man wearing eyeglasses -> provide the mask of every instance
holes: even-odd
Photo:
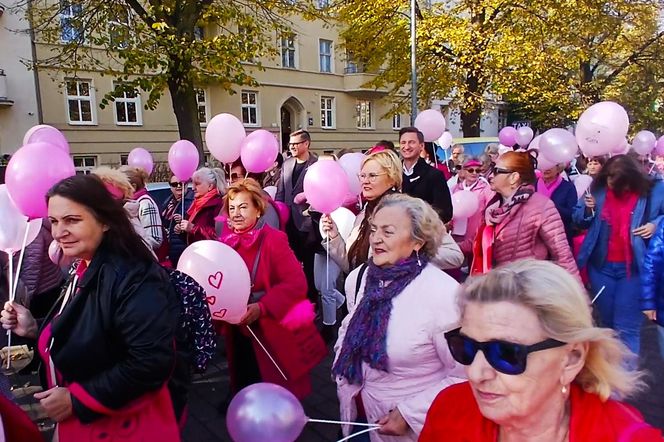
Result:
[[[452,218],[453,212],[450,193],[445,177],[442,172],[431,166],[420,156],[424,148],[424,136],[416,127],[405,127],[400,130],[399,135],[400,149],[403,160],[403,179],[402,192],[417,197],[429,203],[438,213],[443,223],[448,223]]]
[[[172,194],[164,203],[161,210],[162,223],[167,232],[168,248],[168,257],[173,266],[176,266],[182,253],[187,246],[179,228],[182,217],[183,209],[182,204],[184,204],[184,214],[188,210],[193,201],[193,193],[189,188],[185,194],[183,183],[179,182],[176,176],[172,176],[169,182]]]
[[[287,224],[286,229],[290,245],[297,257],[303,265],[305,274],[308,282],[310,298],[314,300],[317,298],[313,276],[314,248],[315,237],[312,233],[312,221],[309,215],[304,213],[309,208],[304,196],[303,183],[306,172],[311,164],[315,163],[318,159],[316,155],[310,152],[311,136],[306,130],[299,130],[292,133],[289,140],[289,151],[292,157],[284,161],[277,187],[275,200],[283,202],[290,208],[290,218]]]

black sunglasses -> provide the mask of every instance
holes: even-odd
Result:
[[[465,170],[470,173],[481,173],[481,169],[477,168],[466,168]]]
[[[506,169],[501,168],[494,166],[492,170],[492,172],[494,175],[503,174],[509,174],[513,173],[513,171]]]
[[[566,345],[566,343],[550,338],[532,345],[526,345],[509,342],[507,341],[495,340],[484,342],[479,342],[461,333],[459,328],[445,333],[445,338],[453,358],[462,365],[471,365],[476,355],[477,351],[481,350],[488,363],[496,370],[507,375],[515,375],[522,374],[526,369],[526,365],[528,354],[538,351],[560,347]]]
[[[171,182],[169,183],[170,187],[175,188],[182,188],[182,183],[178,182]]]

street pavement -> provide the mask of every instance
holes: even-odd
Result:
[[[205,374],[196,376],[190,394],[190,406],[189,415],[183,438],[185,442],[222,442],[231,441],[226,429],[225,416],[219,411],[220,405],[227,396],[229,382],[227,365],[223,355],[223,346]],[[642,332],[642,352],[640,364],[649,374],[646,378],[647,388],[630,402],[642,412],[649,423],[664,430],[664,362],[659,354],[655,326],[645,320]],[[313,418],[334,420],[339,418],[338,404],[335,386],[330,376],[332,357],[330,354],[312,373],[313,385],[313,393],[302,402],[307,416]],[[32,398],[33,393],[40,390],[36,374],[11,376],[15,396],[20,404],[40,426],[48,441],[54,425],[44,415],[39,405]],[[339,427],[335,425],[308,423],[298,441],[302,442],[337,441]],[[264,440],[269,441],[269,434]]]

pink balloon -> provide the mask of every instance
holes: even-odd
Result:
[[[577,197],[580,198],[589,188],[593,181],[593,178],[588,175],[582,174],[575,178],[573,183],[576,189],[577,193]]]
[[[69,144],[63,133],[54,127],[47,125],[36,125],[29,129],[24,136],[23,145],[41,142],[49,143],[59,148],[69,155],[70,149]]]
[[[53,240],[49,246],[48,250],[48,254],[49,258],[54,264],[59,265],[62,257],[62,251],[58,242],[54,240]]]
[[[578,150],[578,146],[574,135],[570,132],[564,129],[559,128],[555,128],[547,131],[543,134],[539,142],[540,152],[540,156],[544,156],[550,161],[557,164],[569,162],[573,160]]]
[[[452,134],[448,131],[445,131],[437,141],[441,148],[445,150],[451,147],[453,143],[453,138]]]
[[[609,154],[621,144],[623,139],[627,136],[629,125],[629,118],[624,108],[615,102],[605,101],[593,105],[584,111],[578,121],[575,132],[578,145],[586,157],[600,156]]]
[[[655,148],[657,155],[659,155],[664,156],[664,135],[657,140],[657,142]]]
[[[533,139],[534,133],[532,129],[528,126],[524,126],[517,129],[516,142],[518,145],[523,147],[528,146]]]
[[[545,156],[540,153],[538,157],[537,158],[537,170],[544,171],[551,169],[557,165],[559,163],[556,163],[550,160]]]
[[[234,324],[238,323],[247,310],[247,303],[249,298],[251,282],[249,272],[244,261],[236,251],[220,241],[202,240],[192,244],[185,249],[179,260],[177,269],[190,276],[200,284],[206,291],[208,304],[213,320],[222,320]]]
[[[148,173],[148,175],[152,174],[154,164],[152,156],[149,151],[141,147],[137,147],[132,150],[129,154],[127,160],[127,164],[130,166],[142,169]]]
[[[613,150],[611,154],[626,154],[629,150],[631,146],[629,144],[627,138],[624,138],[620,145]]]
[[[12,199],[21,212],[31,219],[46,217],[48,213],[46,201],[46,195],[49,189],[60,181],[75,174],[75,168],[72,160],[66,152],[47,143],[40,142],[26,145],[20,148],[12,157],[7,167],[6,174],[6,184]]]
[[[637,133],[634,137],[632,141],[632,147],[634,151],[641,155],[646,155],[652,152],[655,147],[657,143],[657,139],[655,135],[649,131],[645,130]]]
[[[538,150],[539,152],[540,147],[541,135],[537,135],[539,136],[534,137],[528,146],[528,150]]]
[[[453,219],[467,219],[474,215],[479,209],[479,199],[476,194],[469,190],[463,190],[456,192],[452,195],[453,215]]]
[[[173,144],[169,150],[168,159],[169,167],[173,173],[180,182],[184,182],[188,181],[196,170],[198,166],[200,159],[198,150],[194,144],[187,140],[179,140]]]
[[[325,214],[329,214],[338,208],[341,207],[349,191],[346,173],[343,169],[336,161],[330,160],[320,160],[309,167],[304,178],[304,192],[307,200],[314,209]]]
[[[416,118],[414,123],[415,127],[423,133],[425,142],[433,142],[438,140],[442,136],[445,131],[446,123],[444,116],[439,110],[429,109],[419,113]]]
[[[219,161],[225,164],[229,164],[235,161],[240,157],[242,141],[247,137],[244,126],[240,120],[233,115],[227,113],[223,113],[213,117],[206,127],[205,135],[206,145],[213,156]]]
[[[231,401],[226,416],[226,423],[228,431],[233,441],[240,442],[262,442],[268,440],[274,442],[293,442],[298,439],[308,420],[298,399],[290,392],[279,385],[267,383],[258,383],[249,386],[240,391]]]
[[[513,147],[517,142],[517,131],[514,127],[510,126],[506,126],[500,130],[498,137],[501,145],[502,144],[509,147]]]
[[[361,190],[361,184],[358,177],[364,160],[367,157],[363,153],[355,152],[344,154],[338,161],[340,166],[342,167],[346,174],[348,182],[350,194],[356,196],[360,194]]]
[[[279,143],[274,134],[266,130],[260,129],[249,134],[243,141],[241,145],[241,160],[243,165],[248,172],[257,173],[262,173],[269,169],[274,163],[279,152]]]

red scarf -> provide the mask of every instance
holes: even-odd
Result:
[[[631,192],[626,192],[621,196],[617,196],[611,189],[607,189],[606,197],[601,214],[601,219],[607,222],[611,229],[611,233],[609,240],[607,257],[610,262],[624,262],[626,266],[628,275],[629,275],[633,259],[633,253],[631,243],[631,222],[632,214],[638,200],[638,194]]]
[[[194,218],[207,203],[214,198],[219,195],[218,191],[215,187],[205,194],[199,197],[195,198],[187,212],[189,221],[193,220]]]

